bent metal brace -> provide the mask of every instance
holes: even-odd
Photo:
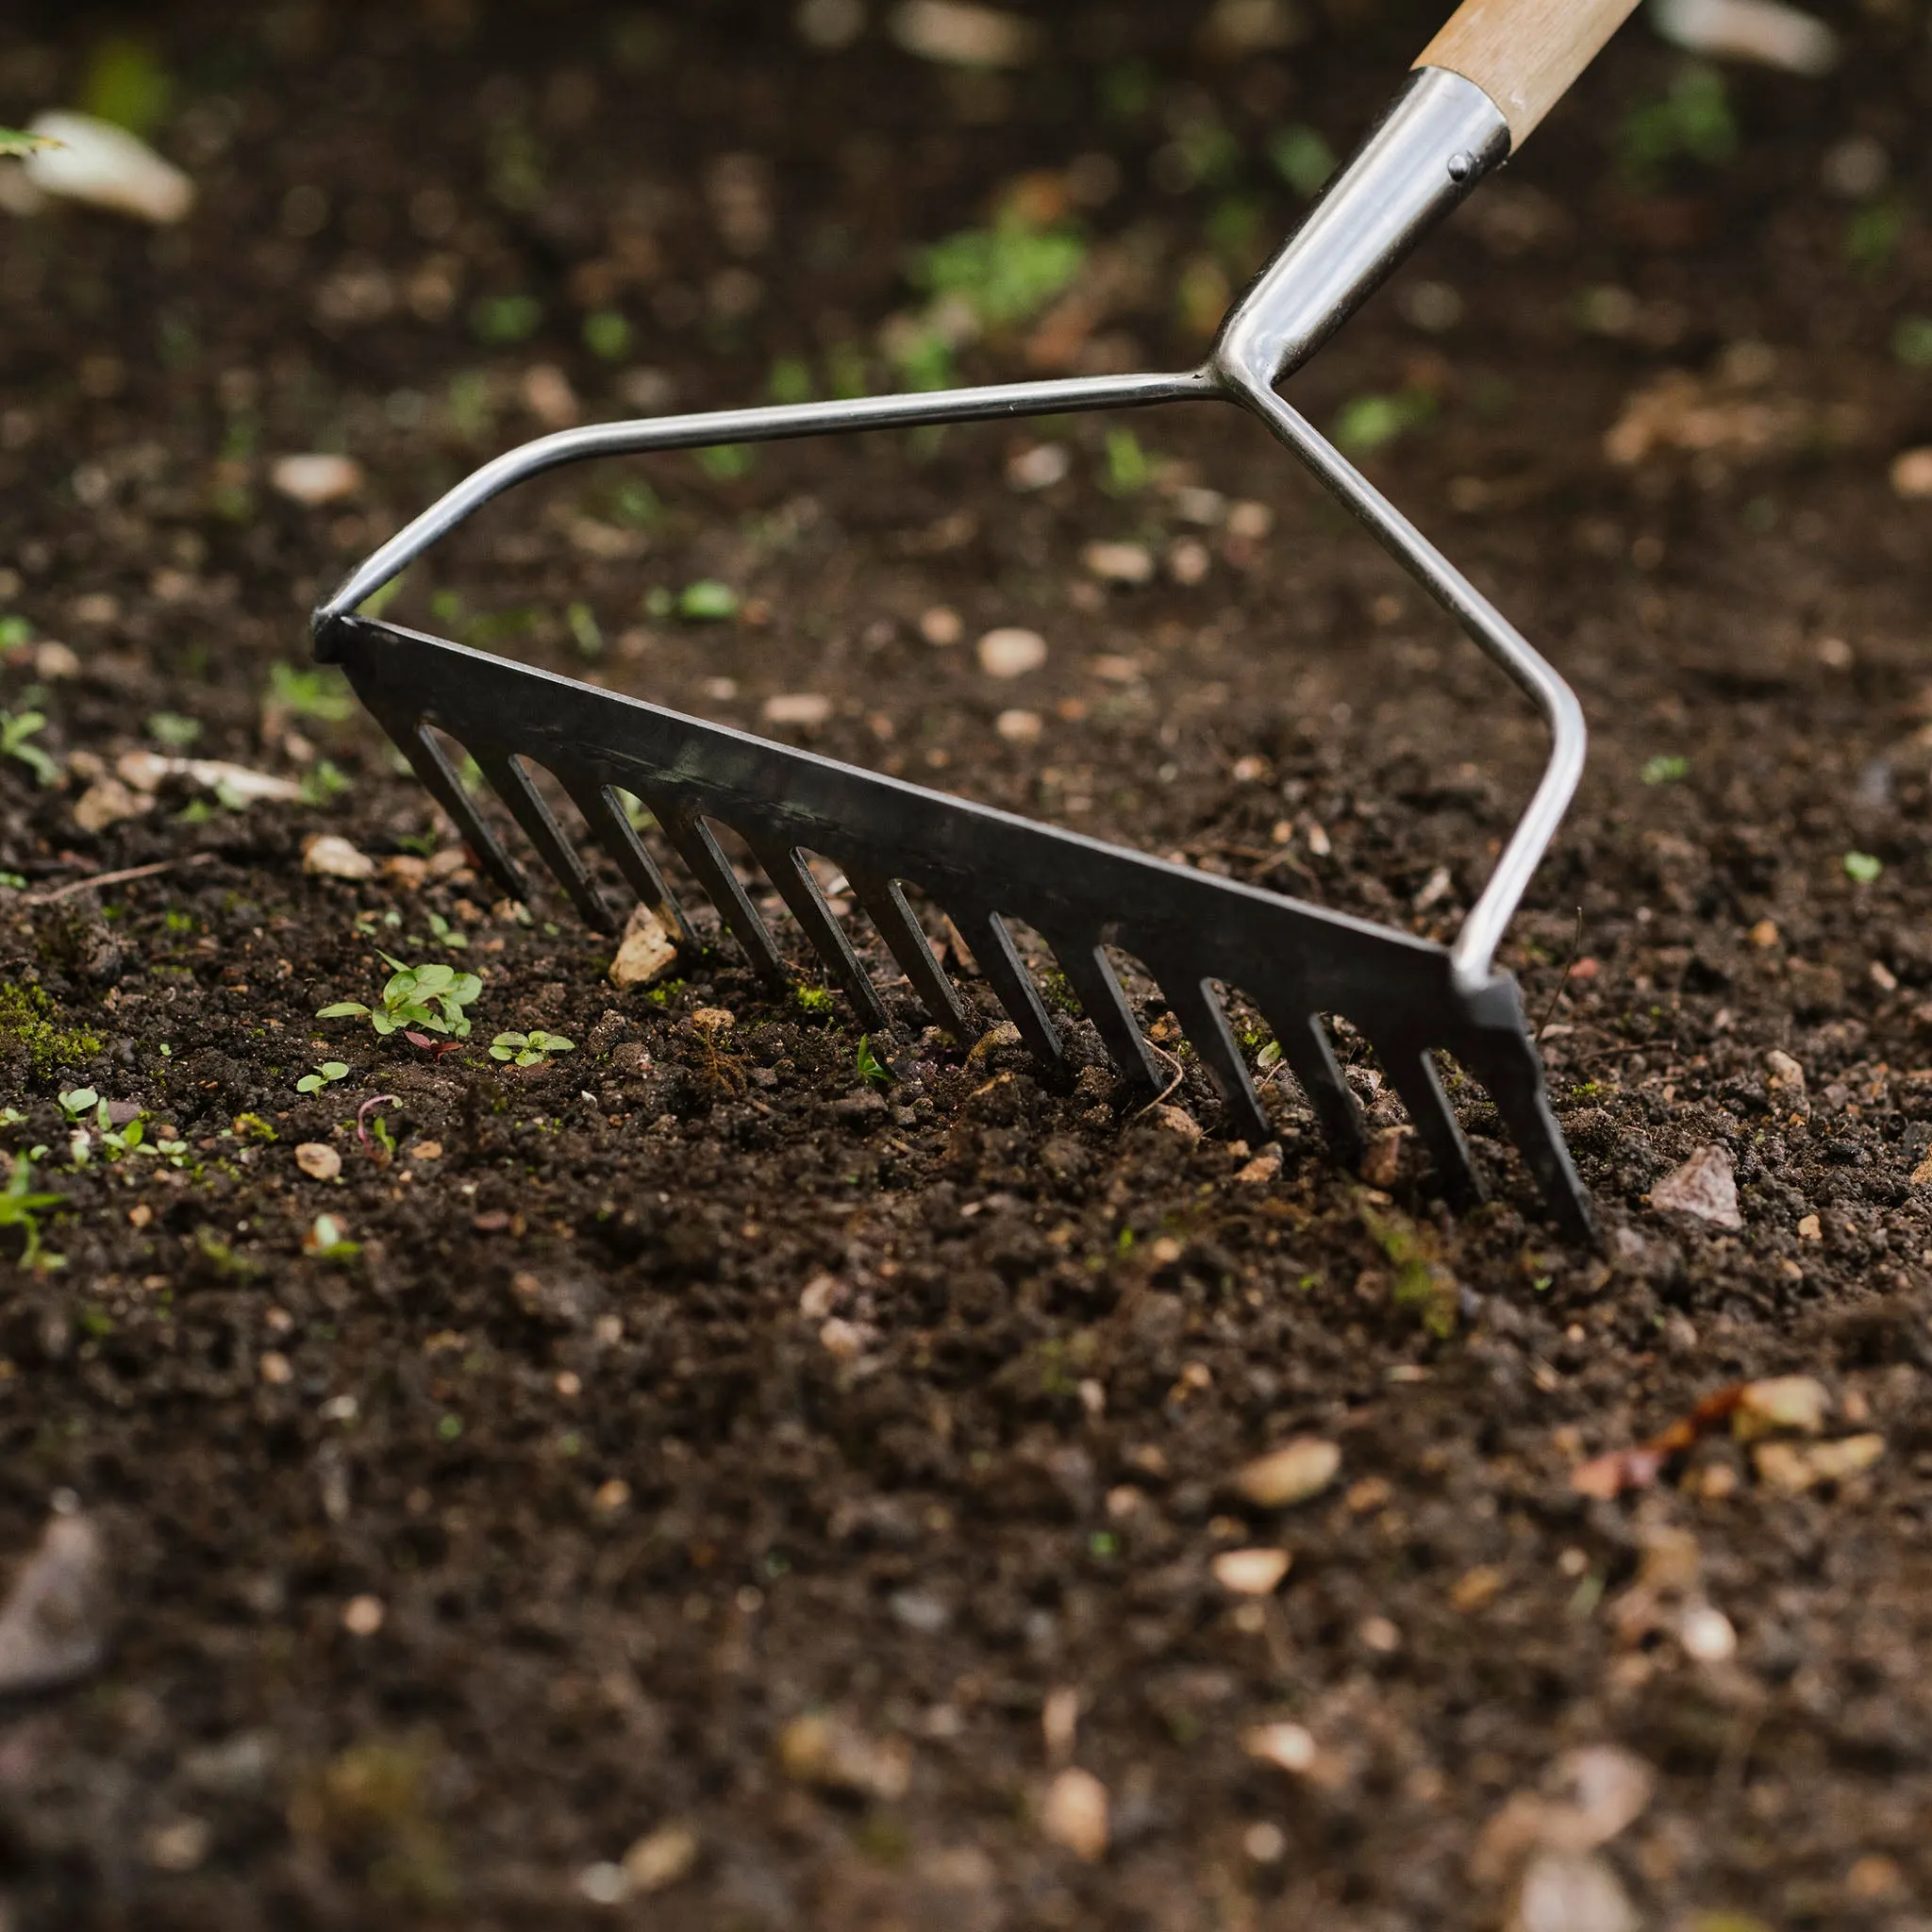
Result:
[[[1263,1141],[1274,1135],[1222,1006],[1220,988],[1239,986],[1258,1006],[1337,1151],[1352,1163],[1364,1147],[1360,1113],[1337,1062],[1322,1016],[1341,1014],[1370,1041],[1451,1197],[1479,1199],[1479,1180],[1433,1060],[1447,1051],[1487,1090],[1566,1236],[1593,1240],[1593,1214],[1554,1116],[1514,977],[1492,964],[1497,946],[1574,794],[1585,758],[1584,719],[1570,688],[1454,566],[1276,391],[1443,215],[1510,155],[1632,9],[1636,0],[1467,0],[1424,53],[1383,118],[1230,313],[1205,365],[1180,374],[1109,375],[713,412],[595,425],[545,436],[488,462],[379,548],[314,613],[315,657],[339,665],[491,874],[516,897],[527,891],[521,869],[467,794],[432,727],[463,746],[585,919],[608,930],[613,912],[525,767],[547,769],[632,890],[688,941],[691,929],[618,794],[638,797],[756,965],[782,981],[779,949],[708,826],[714,821],[741,836],[868,1026],[890,1034],[891,1016],[804,859],[808,851],[834,861],[935,1021],[962,1037],[970,1022],[904,894],[908,884],[951,917],[1032,1053],[1054,1068],[1066,1049],[1003,921],[1024,919],[1045,940],[1118,1069],[1156,1088],[1162,1078],[1104,950],[1115,943],[1145,962],[1223,1095],[1232,1131]],[[1530,699],[1552,733],[1548,761],[1534,794],[1451,946],[1024,819],[357,614],[362,603],[491,497],[544,471],[586,458],[886,428],[1194,402],[1234,403],[1256,415]]]

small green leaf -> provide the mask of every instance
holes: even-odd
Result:
[[[1844,872],[1854,881],[1862,885],[1872,884],[1880,876],[1884,868],[1881,860],[1873,855],[1855,851],[1845,854],[1842,862]]]
[[[677,598],[677,614],[691,622],[717,622],[729,620],[738,613],[739,596],[730,587],[717,580],[702,579],[687,587]]]
[[[1652,787],[1680,782],[1688,776],[1690,769],[1688,758],[1674,754],[1659,754],[1650,758],[1641,769],[1641,777],[1642,783]]]

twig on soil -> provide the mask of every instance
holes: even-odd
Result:
[[[24,903],[29,906],[45,906],[92,889],[129,882],[155,875],[175,869],[196,866],[211,862],[213,854],[198,853],[180,858],[89,876],[70,882],[50,891],[26,897]]]
[[[1184,1082],[1185,1070],[1178,1058],[1149,1040],[1146,1043],[1150,1051],[1173,1069],[1173,1077],[1169,1085],[1144,1106],[1129,1117],[1133,1120],[1138,1120],[1166,1103]]]
[[[1584,931],[1584,916],[1582,907],[1576,908],[1576,923],[1573,944],[1561,975],[1536,1033],[1535,1043],[1540,1045],[1556,1013],[1562,995],[1581,952]]]

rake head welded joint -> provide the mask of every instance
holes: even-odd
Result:
[[[1370,1041],[1452,1198],[1480,1198],[1474,1164],[1436,1074],[1435,1054],[1447,1051],[1488,1091],[1557,1222],[1573,1239],[1594,1239],[1591,1210],[1555,1120],[1514,978],[1492,966],[1495,949],[1575,790],[1585,755],[1581,708],[1560,677],[1422,534],[1275,391],[1433,225],[1509,153],[1508,123],[1482,89],[1446,70],[1421,67],[1350,162],[1232,310],[1206,364],[1188,373],[1089,377],[724,411],[594,425],[545,436],[489,462],[380,547],[314,613],[315,656],[339,665],[495,878],[522,897],[523,872],[467,794],[435,733],[462,744],[584,918],[608,930],[614,916],[525,764],[549,771],[635,892],[690,938],[681,908],[621,806],[620,790],[636,795],[760,971],[784,978],[778,947],[708,827],[721,823],[742,838],[871,1031],[891,1034],[892,1021],[802,857],[811,851],[836,863],[935,1021],[963,1036],[970,1023],[904,894],[909,884],[953,919],[1030,1050],[1057,1068],[1064,1046],[1003,922],[1023,919],[1047,941],[1117,1068],[1157,1089],[1165,1082],[1104,951],[1115,944],[1146,963],[1220,1090],[1235,1133],[1274,1138],[1216,989],[1240,986],[1271,1022],[1287,1062],[1344,1159],[1363,1151],[1363,1124],[1320,1016],[1341,1014]],[[1546,770],[1451,947],[1035,823],[356,614],[358,606],[484,503],[532,475],[583,458],[935,424],[1002,420],[1201,400],[1238,404],[1257,417],[1532,701],[1552,733]]]

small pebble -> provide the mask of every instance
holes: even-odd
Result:
[[[1116,541],[1095,541],[1086,544],[1081,553],[1082,563],[1089,573],[1103,581],[1130,586],[1143,585],[1151,580],[1155,573],[1154,558],[1146,547],[1139,543]]]
[[[1312,1734],[1301,1724],[1290,1722],[1276,1722],[1251,1727],[1242,1734],[1242,1748],[1249,1757],[1295,1774],[1306,1773],[1313,1767],[1317,1757],[1317,1746]]]
[[[772,724],[810,728],[823,725],[831,718],[834,707],[829,696],[813,692],[778,693],[766,700],[760,712],[765,722]]]
[[[386,1607],[380,1598],[373,1594],[363,1593],[351,1598],[344,1606],[341,1614],[342,1626],[352,1635],[365,1638],[373,1636],[381,1630],[386,1620]]]
[[[1278,1178],[1283,1164],[1279,1147],[1270,1146],[1247,1161],[1238,1170],[1233,1177],[1236,1183],[1244,1186],[1258,1186],[1268,1184]]]
[[[677,946],[654,909],[641,903],[632,908],[619,945],[608,969],[609,982],[621,989],[650,986],[665,976],[677,965]]]
[[[1042,1836],[1087,1862],[1095,1862],[1105,1855],[1109,1838],[1109,1800],[1107,1789],[1098,1778],[1075,1766],[1058,1772],[1044,1793],[1040,1819]]]
[[[1341,1452],[1337,1444],[1313,1437],[1299,1437],[1243,1466],[1234,1479],[1234,1487],[1249,1501],[1263,1508],[1289,1507],[1320,1493],[1334,1480],[1341,1464]]]
[[[638,1839],[624,1855],[623,1871],[633,1892],[646,1896],[669,1889],[687,1877],[696,1865],[701,1842],[691,1825],[673,1821]]]
[[[1043,722],[1039,712],[1026,709],[1015,708],[1002,711],[995,721],[995,731],[1000,738],[1008,742],[1019,744],[1030,744],[1038,741],[1042,735]]]
[[[1932,498],[1932,447],[1920,447],[1902,453],[1891,463],[1890,473],[1891,488],[1898,496],[1907,499]]]
[[[110,1605],[105,1547],[92,1521],[81,1513],[56,1514],[44,1529],[39,1547],[21,1569],[0,1612],[0,1694],[30,1693],[58,1687],[90,1673],[101,1662]]]
[[[925,643],[937,648],[948,648],[958,645],[963,635],[963,623],[958,613],[949,607],[936,606],[927,609],[919,619],[919,630]]]
[[[1736,1653],[1738,1641],[1734,1626],[1722,1611],[1708,1605],[1690,1607],[1684,1613],[1678,1626],[1678,1639],[1686,1654],[1700,1662],[1714,1663],[1728,1661]]]
[[[1002,68],[1024,65],[1034,58],[1040,43],[1040,30],[1032,22],[1014,12],[965,0],[902,0],[888,18],[891,36],[904,51],[930,62],[971,68]]]
[[[1020,627],[1005,627],[992,630],[980,637],[976,656],[983,672],[997,678],[1009,679],[1039,670],[1046,662],[1048,652],[1046,641],[1039,633]]]
[[[1744,1224],[1740,1211],[1732,1157],[1722,1145],[1714,1144],[1700,1147],[1682,1164],[1653,1188],[1649,1199],[1657,1210],[1683,1212],[1725,1229],[1741,1229]]]
[[[1046,489],[1064,479],[1071,468],[1071,455],[1064,444],[1048,442],[1034,445],[1010,457],[1006,465],[1007,479],[1012,489],[1025,493]]]
[[[1598,1856],[1546,1850],[1535,1854],[1524,1874],[1511,1924],[1512,1932],[1637,1932],[1641,1923],[1620,1879],[1608,1864]]]
[[[192,1873],[204,1863],[214,1842],[210,1825],[200,1818],[187,1817],[150,1829],[143,1838],[142,1848],[147,1863],[156,1870],[178,1874]]]
[[[1213,1558],[1210,1568],[1216,1581],[1231,1593],[1247,1596],[1263,1596],[1274,1591],[1292,1565],[1290,1552],[1277,1548],[1257,1547],[1223,1552]]]
[[[278,1351],[265,1351],[258,1360],[258,1374],[262,1382],[271,1386],[285,1386],[292,1379],[293,1370],[288,1357]]]
[[[847,1361],[857,1358],[862,1352],[865,1341],[864,1331],[855,1324],[836,1316],[826,1320],[821,1328],[819,1338],[822,1346],[838,1360]]]
[[[736,1025],[735,1015],[728,1009],[708,1007],[695,1009],[691,1016],[691,1024],[699,1033],[713,1036],[729,1030]]]
[[[1154,1108],[1147,1117],[1161,1130],[1172,1133],[1189,1144],[1196,1144],[1202,1140],[1204,1131],[1199,1124],[1182,1108],[1170,1105],[1161,1105]]]
[[[280,494],[305,506],[319,507],[350,498],[360,492],[365,478],[360,465],[347,456],[324,453],[288,455],[275,460],[270,469],[271,486]]]
[[[545,428],[559,429],[571,427],[578,422],[581,412],[577,398],[565,374],[554,364],[540,363],[525,371],[521,385],[523,400],[526,408]]]
[[[782,1770],[796,1781],[822,1789],[841,1790],[891,1802],[903,1797],[910,1782],[911,1754],[903,1740],[875,1740],[841,1718],[824,1713],[810,1713],[792,1720],[778,1736],[777,1754]]]
[[[1176,540],[1169,548],[1166,560],[1168,574],[1174,583],[1186,588],[1197,586],[1207,578],[1212,567],[1211,554],[1204,543],[1191,537]]]
[[[306,1175],[318,1180],[332,1180],[341,1174],[342,1164],[340,1154],[332,1146],[318,1142],[306,1142],[296,1146],[295,1157],[298,1167]]]
[[[1260,1865],[1273,1865],[1280,1862],[1287,1851],[1287,1838],[1279,1827],[1270,1822],[1262,1821],[1249,1825],[1242,1836],[1242,1849],[1250,1860]]]
[[[358,881],[373,877],[376,870],[375,859],[358,850],[347,838],[333,834],[313,835],[305,841],[303,848],[303,870],[309,874]]]

